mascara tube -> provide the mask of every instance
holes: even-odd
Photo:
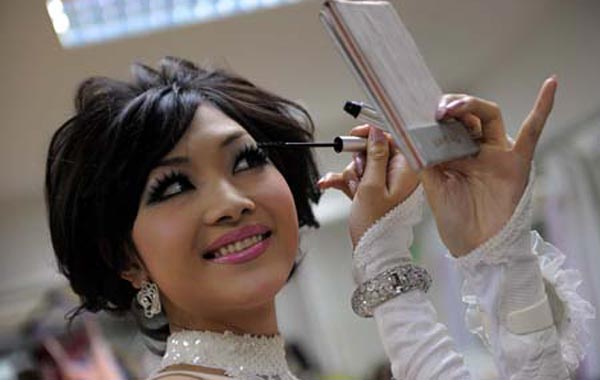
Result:
[[[361,137],[351,136],[339,136],[334,138],[334,144],[333,148],[336,153],[345,152],[365,152],[367,145],[367,139]]]
[[[376,110],[376,109],[366,104],[361,102],[351,101],[346,101],[343,110],[355,118],[363,121],[373,126],[383,129],[384,122],[379,115]]]

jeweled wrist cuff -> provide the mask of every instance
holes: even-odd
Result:
[[[427,293],[433,279],[424,268],[411,264],[403,264],[387,270],[362,284],[354,291],[351,301],[353,311],[359,316],[367,318],[373,316],[373,311],[376,307],[390,299],[414,289],[419,289]]]

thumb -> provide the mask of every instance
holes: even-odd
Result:
[[[366,185],[370,187],[386,187],[386,181],[387,167],[389,155],[389,146],[387,138],[379,128],[372,127],[369,132],[369,136],[367,144],[367,150],[366,165],[363,176],[361,181],[361,185]]]
[[[547,119],[553,107],[555,95],[557,87],[557,81],[554,75],[545,81],[541,88],[534,106],[532,110],[524,122],[518,134],[514,148],[514,150],[527,160],[532,160],[536,146]]]

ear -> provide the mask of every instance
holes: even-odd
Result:
[[[142,283],[149,280],[149,276],[145,267],[139,258],[136,253],[131,253],[128,267],[120,273],[120,277],[130,282],[135,289],[139,289],[142,287]]]
[[[131,266],[126,270],[121,272],[120,277],[130,282],[132,286],[136,289],[140,289],[142,287],[142,283],[147,280],[148,277],[142,267],[137,264]]]

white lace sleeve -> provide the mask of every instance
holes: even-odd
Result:
[[[595,318],[595,308],[577,293],[577,289],[582,281],[579,271],[572,269],[564,269],[563,267],[566,257],[558,248],[544,241],[536,231],[531,231],[532,252],[537,256],[544,280],[560,341],[562,356],[570,371],[574,372],[577,368],[580,361],[584,358],[585,348],[589,342],[589,334],[587,326],[587,321]]]
[[[463,380],[471,378],[464,364],[463,357],[457,352],[445,326],[437,322],[437,316],[434,308],[422,290],[414,290],[389,300],[375,308],[374,316],[385,352],[391,363],[392,373],[396,379],[404,379],[429,380],[433,379],[456,380]],[[372,226],[362,237],[356,247],[353,260],[354,268],[354,277],[357,284],[361,284],[392,267],[410,260],[409,248],[413,239],[412,227],[421,220],[423,199],[423,191],[420,186],[405,202],[397,206]]]
[[[576,271],[560,269],[565,257],[557,249],[544,242],[537,233],[530,233],[531,220],[533,176],[533,169],[528,185],[511,219],[499,233],[470,253],[456,261],[464,276],[463,291],[463,301],[467,304],[466,321],[470,330],[480,336],[490,349],[502,378],[513,379],[569,379],[569,371],[574,371],[583,355],[582,340],[584,321],[594,316],[593,307],[575,292],[581,280]]]

